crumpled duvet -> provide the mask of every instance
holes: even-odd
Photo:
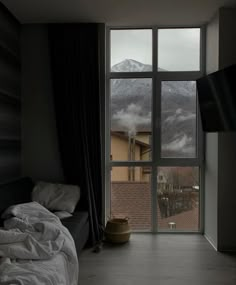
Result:
[[[2,216],[5,220],[3,229],[0,229],[0,284],[18,284],[63,285],[78,285],[78,261],[74,241],[69,232],[61,223],[59,218],[42,206],[36,202],[30,202],[9,207]]]

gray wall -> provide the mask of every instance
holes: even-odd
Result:
[[[236,64],[236,15],[236,9],[222,8],[221,8],[219,12],[220,16],[220,21],[219,32],[220,36],[219,47],[219,68],[223,68],[233,64]]]
[[[235,184],[236,156],[236,133],[220,133],[216,134],[206,134],[206,165],[205,188],[205,235],[219,251],[227,250],[236,250],[236,224],[234,220],[236,208],[236,188]],[[210,23],[207,28],[207,71],[212,72],[236,63],[236,9],[221,8],[216,16]]]
[[[218,133],[206,134],[206,150],[205,159],[206,157],[205,164],[205,209],[204,213],[205,235],[215,248],[217,248],[218,244],[218,185]]]
[[[21,91],[20,84],[20,25],[17,20],[13,17],[5,7],[0,2],[0,182],[5,182],[5,181],[17,178],[21,175],[21,135],[20,112],[21,99],[20,96]]]
[[[235,219],[236,207],[236,146],[236,133],[220,133],[218,142],[219,146],[218,175],[218,234],[218,250],[236,250],[236,223]]]
[[[217,231],[218,217],[217,219],[218,211],[218,197],[217,199],[218,191],[218,133],[207,133],[205,139],[206,139],[205,146],[206,144],[205,155],[205,208],[204,213],[205,235],[215,248],[217,248],[218,242],[218,235]],[[206,31],[206,72],[210,73],[218,70],[219,52],[219,14],[217,14],[211,21],[208,25]]]
[[[217,71],[219,67],[219,14],[218,12],[212,20],[211,20],[207,26],[206,33],[206,73],[208,74]]]
[[[53,102],[52,85],[50,73],[49,54],[46,25],[40,25],[35,24],[31,25],[22,25],[21,53],[22,59],[22,174],[32,177],[35,180],[43,180],[55,182],[64,182],[60,159],[57,140],[55,115]]]
[[[235,181],[236,173],[236,133],[219,133],[218,143],[219,147],[218,152],[219,157],[218,164],[218,237],[218,250],[236,250],[236,223],[234,219],[236,211],[236,185]],[[219,44],[219,68],[223,68],[236,63],[236,9],[221,8],[219,14],[220,23],[219,30],[220,39]]]

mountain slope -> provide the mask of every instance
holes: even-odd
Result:
[[[161,115],[162,129],[161,133],[162,145],[162,153],[164,157],[195,157],[196,127],[196,89],[195,82],[179,81],[167,81],[162,83],[162,92]],[[130,79],[111,79],[111,127],[113,131],[121,131],[134,134],[141,131],[151,132],[152,102],[152,81],[148,78]],[[112,71],[130,71],[131,69],[136,72],[150,70],[152,67],[129,59],[122,62],[112,67]]]
[[[143,64],[137,61],[130,59],[125,59],[125,60],[117,64],[112,66],[111,71],[114,72],[131,72],[152,71],[152,69],[151,65],[145,64]]]

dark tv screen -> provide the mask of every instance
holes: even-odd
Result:
[[[226,68],[210,74],[199,79],[197,81],[198,98],[201,118],[203,130],[206,132],[217,132],[236,131],[236,65],[233,65]]]

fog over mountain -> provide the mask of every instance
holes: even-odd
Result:
[[[185,82],[167,81],[162,83],[162,102],[161,107],[162,111],[161,115],[162,129],[161,133],[162,143],[162,154],[166,157],[195,157],[196,126],[196,89],[195,82]],[[111,79],[111,125],[112,131],[122,131],[128,134],[134,135],[138,132],[151,132],[152,104],[152,81],[148,78],[143,78],[139,79]],[[141,63],[131,59],[127,59],[113,66],[111,72],[129,72],[152,71],[152,66]]]

